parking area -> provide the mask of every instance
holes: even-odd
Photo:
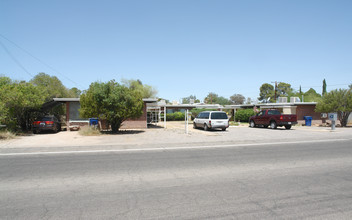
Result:
[[[191,124],[189,124],[189,133],[185,134],[185,126],[184,122],[167,122],[167,129],[160,127],[138,130],[127,130],[117,134],[104,134],[97,136],[82,136],[77,131],[53,133],[48,133],[19,137],[13,140],[0,142],[0,153],[15,152],[29,152],[34,149],[42,151],[48,151],[53,148],[58,149],[70,148],[71,150],[108,149],[129,149],[152,148],[159,148],[183,146],[202,146],[232,144],[250,144],[303,141],[320,141],[334,139],[352,139],[352,128],[338,128],[334,131],[326,127],[314,127],[294,126],[290,131],[283,128],[274,129],[256,128],[250,128],[246,126],[231,126],[225,131],[218,130],[214,131],[206,131],[199,129],[193,129]]]

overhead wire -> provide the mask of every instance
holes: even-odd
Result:
[[[4,36],[5,35],[0,34],[1,37],[9,42],[36,60],[50,69],[76,85],[82,87],[83,89],[83,86],[76,82],[71,79],[58,71],[51,66],[47,64],[43,61],[35,56],[31,53],[20,46],[11,40]],[[7,53],[10,54],[9,52],[1,41],[0,42],[4,48]],[[10,56],[15,60],[17,60],[11,54]],[[30,74],[33,78],[34,76]],[[19,63],[18,61],[15,63]],[[29,73],[28,71],[25,72]]]
[[[3,48],[5,51],[14,62],[25,72],[32,77],[34,77],[20,62],[16,59],[1,40],[0,39],[0,43]]]

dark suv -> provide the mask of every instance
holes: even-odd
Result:
[[[39,133],[42,131],[52,131],[56,133],[61,130],[61,124],[59,120],[54,116],[46,116],[44,117],[43,117],[39,120],[33,122],[33,126],[32,129],[34,134]]]

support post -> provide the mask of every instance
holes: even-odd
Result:
[[[66,102],[66,121],[67,131],[70,131],[70,125],[69,120],[70,118],[69,117],[70,113],[69,115],[70,111],[70,107],[69,102]]]

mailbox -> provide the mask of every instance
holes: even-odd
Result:
[[[337,121],[337,113],[329,113],[328,115],[328,119],[332,121]]]

